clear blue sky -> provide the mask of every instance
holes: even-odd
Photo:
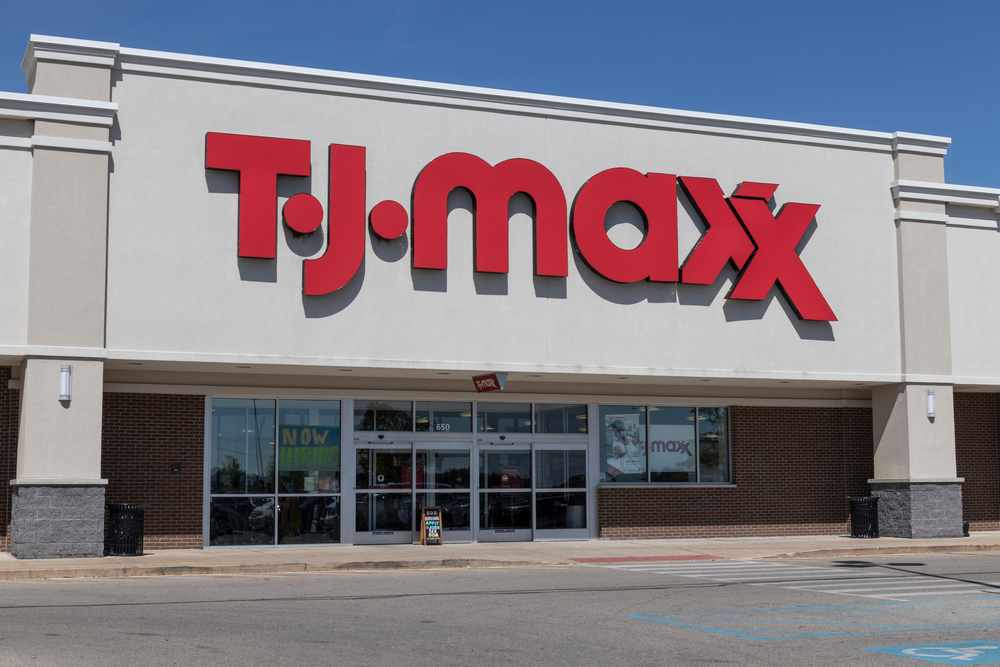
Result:
[[[110,41],[126,46],[666,107],[886,131],[904,131],[950,136],[954,141],[946,159],[946,178],[951,183],[1000,187],[1000,87],[997,83],[1000,2],[879,2],[753,2],[519,1],[480,2],[451,0],[290,2],[154,0],[12,0],[6,4],[0,32],[0,90],[26,91],[20,65],[30,33]]]

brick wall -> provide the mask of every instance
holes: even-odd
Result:
[[[965,479],[962,488],[964,520],[969,521],[971,530],[1000,530],[1000,394],[983,394],[955,393],[954,398],[957,476]]]
[[[200,548],[202,544],[203,461],[204,451],[204,396],[121,393],[104,393],[103,413],[102,475],[109,480],[106,497],[108,503],[134,502],[145,504],[145,549]],[[181,464],[181,473],[171,473],[171,464]]]
[[[10,527],[12,495],[8,482],[16,477],[16,458],[18,423],[19,391],[8,389],[8,382],[12,375],[10,367],[0,367],[0,481],[3,492],[0,496],[0,552],[10,552]]]
[[[848,496],[868,494],[873,470],[872,412],[866,408],[732,407],[730,417],[733,488],[643,488],[617,489],[605,486],[599,488],[598,520],[601,537],[610,539],[835,534],[850,533]]]

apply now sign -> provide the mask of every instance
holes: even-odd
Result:
[[[282,470],[319,470],[340,468],[340,427],[286,425],[279,425],[279,465]]]

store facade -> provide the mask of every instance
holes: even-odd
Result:
[[[31,94],[0,93],[0,280],[0,460],[10,481],[2,546],[20,557],[94,555],[102,552],[105,502],[143,502],[147,509],[146,548],[303,544],[376,544],[414,541],[420,507],[441,506],[446,541],[471,541],[841,533],[847,525],[848,495],[879,494],[883,535],[960,536],[964,517],[975,530],[1000,529],[1000,366],[990,334],[1000,322],[1000,291],[984,279],[999,255],[1000,190],[944,184],[945,137],[864,131],[604,103],[138,50],[114,44],[32,36],[23,65]],[[473,376],[505,374],[502,391],[477,392]]]

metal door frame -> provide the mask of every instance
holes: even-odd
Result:
[[[442,441],[434,439],[415,439],[413,444],[414,470],[416,465],[416,455],[417,451],[440,450],[463,450],[469,453],[470,460],[469,483],[468,489],[441,490],[423,489],[416,489],[416,475],[414,471],[412,488],[413,494],[413,507],[416,508],[416,494],[421,493],[460,493],[467,492],[470,496],[470,529],[458,531],[450,530],[446,532],[442,529],[442,534],[446,543],[466,543],[475,542],[476,528],[478,524],[478,519],[476,499],[478,482],[478,458],[475,454],[475,446],[470,436],[465,441]],[[419,517],[414,515],[413,543],[419,543],[420,537]]]
[[[532,520],[534,541],[549,541],[570,540],[575,541],[586,540],[590,538],[590,507],[591,501],[590,484],[590,446],[588,442],[579,442],[574,443],[558,442],[534,443],[532,449]],[[536,451],[583,451],[585,456],[585,485],[581,488],[549,489],[539,489],[536,471],[537,465]],[[537,494],[540,490],[543,493],[585,493],[584,511],[585,523],[584,528],[570,528],[538,529],[536,525],[537,501]]]
[[[352,484],[353,494],[353,501],[351,509],[352,525],[355,526],[353,543],[359,545],[398,544],[410,544],[414,541],[415,503],[414,491],[415,483],[415,463],[414,444],[410,436],[404,442],[373,442],[356,438],[352,452],[355,474]],[[408,492],[401,489],[394,490],[384,489],[360,489],[356,487],[357,481],[356,475],[357,457],[358,450],[367,450],[382,451],[409,449],[411,457],[411,485]],[[411,506],[410,519],[411,528],[407,531],[400,530],[388,531],[360,531],[356,530],[357,520],[357,499],[360,494],[376,494],[381,493],[403,496],[409,493]]]
[[[476,538],[478,542],[530,542],[534,540],[534,462],[533,447],[530,442],[521,441],[508,444],[496,444],[484,442],[477,442],[475,459],[477,469],[475,494],[476,502]],[[527,451],[529,456],[529,468],[532,479],[532,488],[520,490],[528,491],[531,505],[529,529],[483,529],[480,525],[482,508],[479,507],[480,494],[492,492],[487,488],[479,488],[479,453],[483,451]],[[501,493],[496,490],[491,493]]]

